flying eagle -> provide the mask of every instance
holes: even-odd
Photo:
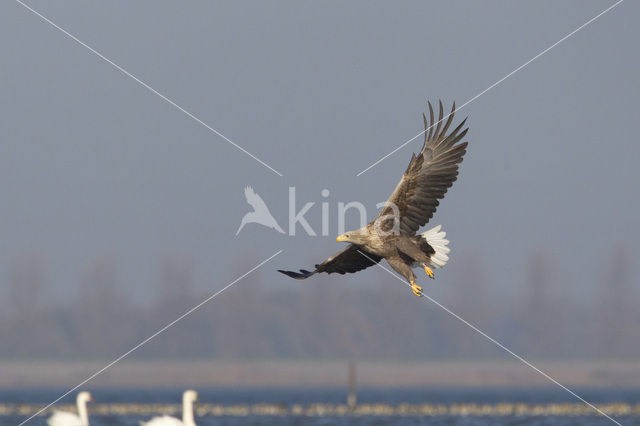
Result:
[[[418,155],[413,154],[406,171],[377,218],[362,228],[347,232],[337,237],[336,241],[350,243],[347,247],[316,266],[314,271],[300,270],[300,272],[278,270],[282,273],[296,279],[305,279],[317,273],[354,273],[376,264],[384,258],[393,269],[406,278],[416,296],[422,296],[422,288],[418,286],[412,268],[422,265],[427,275],[434,279],[432,268],[442,268],[449,259],[446,235],[439,225],[419,235],[415,233],[431,219],[439,203],[458,176],[458,164],[462,162],[468,142],[461,142],[469,128],[462,129],[467,119],[461,122],[454,130],[447,134],[455,113],[455,101],[446,122],[443,126],[443,104],[439,101],[439,120],[435,123],[433,107],[428,103],[430,119],[423,114],[425,129],[425,142]]]

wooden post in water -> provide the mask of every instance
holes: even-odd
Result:
[[[352,412],[355,408],[357,403],[356,382],[356,362],[352,360],[348,365],[348,388],[347,405]]]

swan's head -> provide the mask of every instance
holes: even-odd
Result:
[[[183,394],[183,403],[194,403],[198,401],[198,393],[194,390],[186,390]]]
[[[80,404],[85,404],[88,402],[93,402],[93,399],[90,393],[86,391],[83,391],[77,394],[77,403]]]

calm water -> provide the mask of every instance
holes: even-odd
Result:
[[[524,415],[494,416],[490,415],[380,416],[280,416],[276,415],[220,416],[209,415],[196,418],[198,424],[207,425],[324,425],[514,425],[602,425],[614,424],[604,417],[596,414],[579,416],[571,415]],[[414,404],[491,404],[504,403],[547,404],[576,403],[575,399],[561,389],[549,388],[523,389],[361,389],[358,394],[358,402],[365,404],[385,403],[395,405],[403,403]],[[198,389],[201,402],[225,405],[266,403],[289,407],[296,404],[307,406],[312,403],[341,404],[345,401],[345,389]],[[143,404],[158,403],[179,404],[182,390],[137,390],[89,389],[97,403],[138,403]],[[623,403],[634,405],[640,403],[640,389],[576,389],[577,393],[594,404]],[[0,403],[6,406],[13,404],[46,404],[57,398],[64,390],[56,389],[41,390],[0,390]],[[150,419],[151,415],[97,415],[93,412],[90,425],[138,425],[139,421]],[[0,415],[0,425],[16,425],[28,417],[24,415]],[[625,425],[640,425],[640,415],[616,416],[616,420]],[[46,416],[40,416],[27,423],[33,425],[46,425]],[[75,397],[67,397],[61,403],[72,404]]]

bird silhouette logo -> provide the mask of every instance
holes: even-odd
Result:
[[[255,223],[274,229],[280,233],[284,234],[285,232],[279,225],[276,220],[270,212],[264,200],[254,191],[252,187],[246,186],[244,192],[247,202],[253,209],[253,211],[249,212],[242,218],[241,223],[236,233],[236,236],[247,223]]]

